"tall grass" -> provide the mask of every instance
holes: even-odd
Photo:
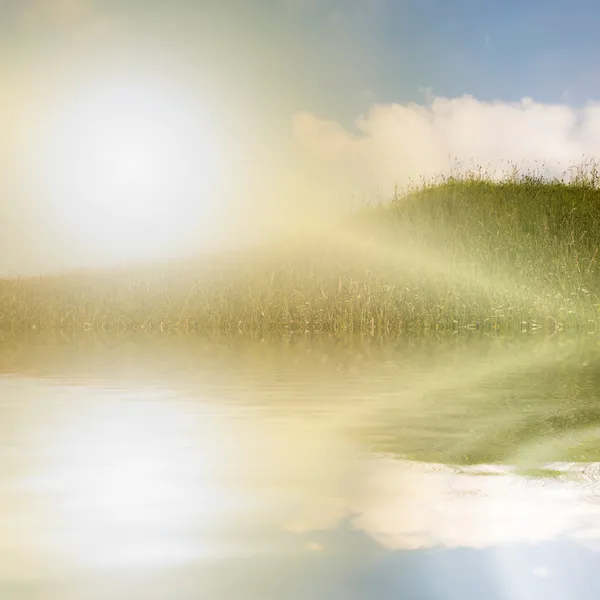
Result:
[[[568,182],[515,173],[497,182],[481,171],[422,185],[381,205],[364,207],[340,228],[304,242],[214,258],[208,264],[169,265],[141,271],[121,270],[0,281],[0,332],[19,332],[35,330],[74,331],[175,331],[361,333],[370,335],[472,329],[488,332],[574,329],[597,331],[600,302],[600,188],[596,170],[587,169]]]

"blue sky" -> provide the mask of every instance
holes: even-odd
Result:
[[[275,53],[272,75],[281,75],[280,70],[294,70],[293,103],[298,108],[322,112],[325,116],[346,121],[355,117],[369,99],[391,102],[425,101],[425,88],[440,96],[455,97],[469,93],[481,100],[518,100],[528,95],[540,102],[566,102],[575,106],[600,96],[599,68],[600,50],[596,27],[600,14],[600,5],[592,1],[560,2],[556,0],[523,2],[516,1],[464,0],[449,2],[441,0],[402,1],[398,0],[264,0],[254,19],[245,22],[246,32],[257,37],[265,51]],[[237,19],[233,10],[228,17]]]
[[[592,0],[552,1],[432,0],[235,0],[216,2],[183,0],[115,2],[111,0],[93,3],[96,11],[127,22],[131,36],[152,32],[191,53],[201,51],[194,58],[198,65],[207,63],[217,70],[234,73],[245,81],[245,76],[256,75],[254,91],[247,85],[244,93],[257,98],[259,86],[264,90],[261,101],[277,111],[285,109],[310,110],[347,123],[355,119],[370,99],[389,102],[425,102],[427,88],[436,95],[454,97],[469,93],[481,100],[518,100],[527,95],[540,102],[566,102],[575,106],[600,96],[600,48],[596,28],[600,13],[600,5]]]
[[[9,49],[21,48],[21,56],[30,55],[32,45],[45,53],[77,52],[64,37],[65,18],[50,18],[68,6],[84,6],[80,13],[117,22],[128,39],[149,44],[174,60],[187,61],[197,69],[221,74],[213,81],[223,83],[251,105],[255,112],[287,120],[294,111],[306,110],[350,127],[373,101],[389,103],[426,102],[430,94],[452,98],[470,94],[481,100],[517,101],[528,96],[542,103],[564,103],[575,108],[600,97],[600,45],[596,29],[600,14],[600,4],[591,0],[558,1],[428,0],[230,0],[221,2],[185,0],[124,0],[26,0],[17,4],[8,2],[0,15],[4,36],[10,39]],[[16,16],[40,6],[47,7],[38,27],[28,32],[14,26]],[[40,32],[53,47],[40,45]],[[111,41],[107,39],[105,50],[110,50]],[[81,27],[80,21],[68,26]]]

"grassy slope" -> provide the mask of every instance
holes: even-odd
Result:
[[[98,272],[0,282],[0,330],[18,332],[27,330],[106,331],[143,329],[152,331],[199,330],[256,332],[281,331],[392,333],[403,331],[454,330],[466,327],[486,330],[580,328],[596,330],[600,289],[598,266],[600,239],[600,189],[584,181],[569,184],[543,181],[527,177],[497,184],[477,176],[424,187],[386,205],[362,209],[344,229],[305,243],[219,257],[207,265],[172,265],[150,270]]]

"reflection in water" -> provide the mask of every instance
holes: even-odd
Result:
[[[200,550],[181,540],[173,544],[172,531],[184,530],[188,523],[206,521],[231,508],[231,498],[213,482],[223,453],[215,450],[215,419],[207,419],[203,436],[193,436],[190,421],[176,404],[154,391],[146,397],[143,391],[123,393],[105,393],[79,388],[44,388],[26,381],[7,381],[2,394],[10,400],[3,407],[3,432],[17,427],[14,442],[18,450],[2,460],[14,473],[9,500],[17,512],[22,512],[21,499],[36,498],[34,547],[47,547],[55,560],[65,556],[66,564],[85,565],[168,563],[172,560],[189,560]]]
[[[220,433],[218,419],[209,413],[203,416],[201,431],[186,414],[166,397],[159,403],[146,398],[143,393],[95,398],[89,393],[81,393],[77,408],[63,416],[58,423],[48,420],[51,431],[42,442],[47,463],[40,475],[31,477],[25,484],[32,491],[53,496],[58,519],[68,523],[69,533],[63,544],[77,561],[84,563],[118,564],[184,561],[218,549],[207,545],[173,540],[173,532],[184,531],[190,522],[207,526],[225,514],[242,508],[235,504],[236,496],[227,493],[226,486],[218,486],[217,479],[227,457],[216,436]]]
[[[480,340],[350,347],[313,342],[280,346],[259,341],[244,348],[208,344],[154,356],[147,344],[127,355],[111,346],[74,365],[71,346],[12,348],[10,362],[0,350],[1,369],[9,374],[0,379],[0,598],[46,600],[137,598],[341,598],[570,598],[574,583],[564,560],[577,560],[579,577],[589,581],[600,552],[600,466],[597,442],[600,420],[596,399],[598,352],[597,342]],[[598,597],[590,583],[576,597]]]
[[[484,548],[504,544],[527,542],[534,543],[565,537],[581,543],[595,550],[600,550],[600,464],[557,464],[547,465],[552,477],[534,476],[519,474],[514,467],[485,465],[457,468],[441,465],[403,461],[390,458],[371,459],[366,460],[365,471],[354,496],[342,499],[325,498],[320,506],[310,506],[287,525],[287,529],[299,533],[336,528],[347,517],[355,529],[365,532],[382,546],[390,550],[444,547]]]
[[[282,525],[304,502],[314,502],[323,494],[331,494],[343,470],[342,445],[336,445],[335,434],[323,439],[323,430],[297,419],[292,425],[265,419],[251,410],[238,407],[235,411],[200,398],[158,389],[103,389],[42,384],[29,380],[11,378],[0,380],[1,397],[0,444],[0,514],[4,515],[0,549],[0,579],[54,577],[92,568],[161,568],[207,561],[312,552],[314,548],[282,532]]]

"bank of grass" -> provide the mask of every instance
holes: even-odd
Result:
[[[145,330],[151,332],[211,331],[253,333],[284,332],[390,334],[471,329],[488,332],[575,329],[595,332],[598,326],[600,301],[600,188],[596,170],[592,166],[567,183],[562,180],[547,181],[532,174],[512,175],[498,182],[479,172],[423,185],[380,205],[363,207],[343,226],[322,236],[282,246],[218,256],[196,264],[175,264],[152,268],[66,274],[59,276],[0,281],[0,331],[17,333],[27,331],[103,332]]]

